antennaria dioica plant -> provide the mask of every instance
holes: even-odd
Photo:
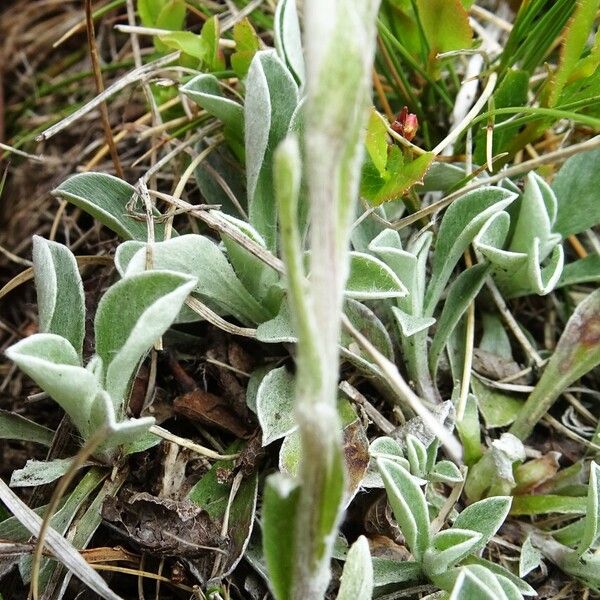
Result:
[[[558,1],[545,16],[542,2],[522,3],[503,52],[487,49],[477,110],[447,135],[445,114],[459,114],[465,66],[478,49],[470,23],[485,13],[468,1],[381,2],[342,0],[280,0],[265,19],[276,48],[267,48],[250,22],[207,13],[200,34],[184,30],[186,5],[184,0],[138,0],[141,23],[155,32],[155,52],[181,51],[175,86],[149,89],[158,97],[185,97],[190,158],[183,155],[184,173],[159,179],[158,189],[149,189],[154,167],[134,185],[103,173],[78,173],[60,185],[55,194],[88,212],[122,238],[114,258],[120,280],[109,288],[97,309],[93,355],[82,352],[85,310],[76,260],[64,246],[35,238],[34,263],[41,331],[8,349],[8,355],[65,409],[86,446],[99,431],[105,438],[92,457],[102,465],[88,470],[50,523],[61,534],[112,465],[122,466],[124,456],[158,441],[150,418],[128,419],[127,409],[134,375],[152,346],[165,332],[179,337],[191,322],[205,321],[228,336],[252,339],[268,358],[250,374],[245,397],[251,424],[260,424],[262,446],[277,454],[279,473],[266,477],[261,504],[258,500],[259,472],[246,473],[233,457],[253,445],[240,439],[182,495],[223,526],[227,548],[198,578],[211,590],[223,584],[244,555],[278,599],[323,598],[327,589],[341,600],[362,599],[426,581],[440,589],[439,598],[521,598],[534,592],[521,578],[545,557],[594,588],[598,522],[597,466],[582,460],[581,476],[553,480],[548,456],[525,461],[524,441],[562,391],[598,364],[598,295],[581,286],[600,279],[597,254],[570,263],[565,239],[596,225],[600,219],[593,191],[600,155],[591,140],[556,151],[556,161],[582,150],[593,150],[568,160],[552,181],[540,167],[548,157],[498,170],[553,120],[565,118],[593,127],[598,120],[588,92],[598,86],[591,70],[600,58],[589,33],[596,10],[591,2]],[[386,490],[391,547],[403,547],[403,558],[382,556],[376,542],[361,535],[350,546],[339,529],[343,511],[357,494],[369,504],[368,489]],[[517,523],[525,539],[518,571],[482,557],[508,515],[537,515],[555,511],[586,516],[554,532]],[[556,347],[538,345],[518,314],[512,317],[505,301],[546,296],[565,332]],[[515,371],[542,372],[526,403],[504,391],[504,375],[489,377],[471,362],[476,354]],[[417,138],[397,133],[392,116],[369,109],[371,81],[376,83],[378,107],[386,112],[385,95],[415,111],[422,126]],[[554,76],[538,79],[549,41],[525,34],[532,22],[563,31],[561,57]],[[29,465],[13,474],[12,485],[38,485],[59,478],[74,462],[63,459]],[[0,413],[1,436],[50,442],[53,432],[24,419]],[[98,510],[73,539],[81,549],[100,521]],[[511,427],[508,433],[487,432],[491,447],[486,453],[480,438],[480,416],[488,429]],[[391,423],[378,412],[392,403],[403,413]],[[139,200],[145,201],[146,221],[133,213]],[[457,464],[437,457],[441,443]],[[93,500],[96,509],[120,482]],[[456,148],[452,159],[438,156],[449,144]],[[531,483],[541,471],[542,492]],[[453,427],[461,436],[464,467]],[[13,525],[0,522],[0,538]],[[520,106],[537,97],[541,106]],[[150,205],[165,202],[162,215]],[[373,438],[373,423],[385,434]]]

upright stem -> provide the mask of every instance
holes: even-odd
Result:
[[[323,598],[329,582],[331,550],[340,516],[344,491],[344,473],[341,445],[341,430],[336,406],[339,369],[339,346],[344,288],[349,268],[348,251],[350,227],[355,212],[363,153],[363,138],[371,92],[371,79],[375,40],[375,21],[379,0],[304,0],[307,72],[303,146],[305,171],[310,207],[310,284],[306,286],[302,264],[297,222],[298,177],[300,160],[298,147],[293,140],[287,140],[280,148],[275,168],[281,224],[282,250],[288,278],[288,297],[298,338],[297,353],[296,415],[302,443],[300,474],[301,488],[296,526],[296,558],[293,597],[298,600]]]

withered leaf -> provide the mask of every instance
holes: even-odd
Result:
[[[200,422],[208,426],[213,426],[234,434],[236,437],[245,439],[250,436],[251,431],[224,399],[220,397],[200,389],[197,389],[178,397],[174,401],[174,408],[175,412],[192,420]]]
[[[219,527],[210,517],[208,513],[187,499],[179,500],[157,497],[145,492],[134,493],[125,491],[117,498],[108,498],[104,505],[102,515],[104,519],[112,524],[125,535],[143,548],[155,554],[170,556],[196,557],[204,555],[210,547],[221,551],[227,542],[221,538]]]

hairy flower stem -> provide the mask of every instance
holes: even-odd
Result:
[[[301,168],[298,143],[291,137],[279,149],[275,167],[276,186],[280,210],[282,252],[286,265],[290,307],[298,337],[296,411],[302,445],[300,472],[301,489],[296,523],[295,568],[292,597],[298,600],[323,598],[329,582],[331,551],[340,516],[344,491],[344,470],[342,457],[340,424],[336,408],[343,293],[349,267],[348,250],[351,223],[355,213],[363,151],[363,133],[370,101],[372,66],[375,42],[375,21],[379,0],[307,0],[304,4],[307,72],[303,146],[305,175],[310,209],[310,285],[305,284],[297,219],[297,203]]]

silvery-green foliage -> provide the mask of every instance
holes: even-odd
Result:
[[[70,202],[91,215],[101,223],[119,235],[122,239],[143,240],[147,238],[147,224],[133,216],[128,208],[132,200],[136,195],[136,189],[128,183],[116,177],[105,173],[86,172],[76,174],[70,177],[53,191],[54,195]],[[154,225],[155,240],[164,240],[164,224],[157,222]]]
[[[70,342],[81,357],[85,328],[85,300],[83,286],[75,258],[66,246],[45,239],[36,235],[33,239],[33,265],[38,304],[39,324],[39,331],[45,333],[51,333],[62,336]]]
[[[288,67],[295,77],[298,83],[302,86],[305,76],[305,69],[304,58],[300,28],[296,4],[296,0],[281,0],[277,5],[274,22],[274,36],[275,46],[281,59],[286,62]]]
[[[489,218],[474,241],[475,248],[491,264],[494,278],[498,286],[505,296],[512,297],[534,293],[542,295],[550,293],[557,284],[562,272],[564,261],[564,253],[561,243],[561,235],[552,231],[557,215],[557,200],[553,191],[543,179],[534,173],[530,173],[527,178],[524,190],[520,198],[505,211],[497,212]]]
[[[489,186],[469,192],[452,203],[446,211],[442,219],[436,239],[432,261],[432,271],[426,292],[424,314],[428,316],[432,316],[455,267],[463,253],[490,217],[506,208],[516,199],[517,194],[499,187]]]
[[[125,419],[125,408],[131,383],[139,364],[152,345],[170,326],[196,282],[187,275],[166,271],[147,271],[120,281],[107,290],[99,303],[95,319],[96,353],[84,367],[81,355],[67,338],[55,333],[38,333],[23,339],[6,350],[7,356],[12,360],[64,409],[85,441],[100,430],[105,432],[104,438],[95,455],[109,459],[116,447],[134,441],[154,423],[153,418]],[[75,281],[74,285],[66,285],[65,291],[73,294],[73,306],[82,310],[79,280],[73,273],[74,257],[67,258],[69,252],[66,248],[60,250],[45,245],[40,239],[34,256],[35,270],[39,273],[64,266],[65,273],[56,273],[56,281]],[[72,309],[67,297],[64,301],[52,303],[52,292],[55,287],[51,284],[42,294],[42,310],[46,312],[44,319],[52,324],[66,322]],[[61,260],[49,260],[49,256],[60,256]]]
[[[486,562],[478,556],[498,530],[508,515],[512,499],[508,497],[493,497],[471,504],[455,517],[450,527],[434,534],[430,533],[430,508],[422,487],[427,482],[419,476],[424,475],[431,479],[432,468],[426,466],[432,463],[425,448],[415,437],[407,436],[406,459],[398,442],[390,438],[379,438],[372,443],[370,450],[385,485],[388,501],[408,547],[422,572],[436,585],[453,594],[467,570],[469,575],[477,579],[477,585],[501,598],[516,599],[534,593],[530,587],[502,567]]]
[[[298,87],[293,77],[285,65],[273,49],[257,52],[252,61],[246,80],[246,92],[244,109],[245,121],[245,145],[247,184],[250,222],[263,238],[268,248],[273,251],[277,245],[277,215],[273,192],[273,152],[278,145],[287,135],[291,119],[298,102]]]
[[[195,278],[196,282],[193,293],[214,305],[223,313],[232,316],[248,325],[260,323],[269,318],[269,314],[242,284],[231,265],[217,244],[208,237],[195,234],[187,234],[165,241],[152,244],[152,268],[159,270],[168,270],[187,274]],[[145,271],[147,246],[139,242],[130,241],[119,245],[115,261],[122,276],[127,279],[134,274]]]
[[[367,539],[361,535],[351,547],[347,555],[345,565],[342,573],[337,600],[370,600],[372,597],[373,585],[373,568]]]

